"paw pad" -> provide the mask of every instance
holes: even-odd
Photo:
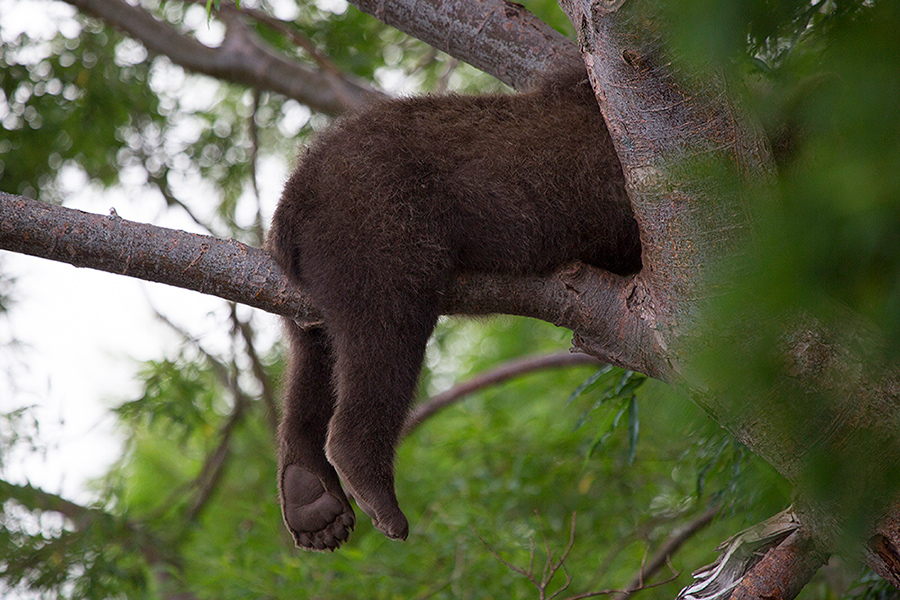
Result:
[[[293,536],[296,546],[312,550],[335,550],[348,538],[356,522],[351,508],[326,490],[319,477],[309,470],[296,464],[291,464],[284,469],[282,483],[282,498],[284,519]]]

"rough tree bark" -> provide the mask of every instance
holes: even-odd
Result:
[[[468,276],[459,278],[442,308],[445,313],[504,313],[534,316],[574,330],[576,345],[593,356],[693,390],[695,399],[718,421],[794,483],[801,484],[810,442],[807,428],[783,428],[784,412],[762,410],[805,388],[823,389],[835,402],[816,418],[819,451],[838,452],[861,447],[873,466],[896,465],[900,422],[900,380],[893,371],[853,368],[865,363],[845,334],[811,318],[796,318],[784,337],[785,372],[770,397],[749,399],[741,408],[719,400],[709,383],[696,381],[684,370],[693,340],[690,333],[705,298],[729,290],[705,288],[707,266],[738,251],[752,232],[742,200],[679,168],[687,158],[706,157],[730,162],[752,185],[768,178],[768,154],[759,132],[747,124],[713,76],[703,89],[688,89],[663,59],[657,33],[638,29],[634,11],[620,1],[567,0],[562,4],[578,31],[583,54],[625,173],[642,236],[645,269],[636,277],[621,278],[576,264],[545,278],[507,279]],[[301,295],[291,289],[266,253],[240,244],[51,207],[17,197],[0,194],[0,248],[159,281],[221,296],[301,320],[316,320],[315,311]],[[527,13],[521,6],[502,0],[473,3],[460,0],[352,0],[359,8],[520,88],[556,65],[579,59],[576,46]],[[218,50],[202,46],[142,9],[119,0],[67,0],[140,40],[150,49],[191,70],[287,95],[331,114],[378,96],[376,91],[299,65],[272,52],[243,25],[237,12],[226,15],[227,39]],[[832,544],[840,522],[840,506],[809,505],[799,511],[802,532],[770,560],[760,562],[747,577],[742,590],[775,589],[788,596],[801,586],[793,568],[779,575],[777,555],[794,555],[811,543],[817,554]],[[864,550],[869,566],[896,586],[900,583],[900,503],[883,509]],[[803,578],[814,571],[805,561]]]

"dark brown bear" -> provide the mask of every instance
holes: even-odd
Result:
[[[391,538],[406,539],[409,527],[394,494],[393,453],[412,400],[428,339],[438,318],[442,290],[458,272],[522,275],[544,273],[576,260],[620,274],[632,274],[641,268],[639,234],[630,210],[621,170],[585,72],[581,71],[551,77],[535,92],[510,95],[424,97],[384,102],[341,121],[319,136],[288,181],[273,220],[267,247],[292,281],[307,292],[325,319],[323,327],[303,329],[287,321],[291,355],[280,435],[279,487],[284,517],[298,547],[332,551],[347,539],[356,521],[342,484],[378,528]]]

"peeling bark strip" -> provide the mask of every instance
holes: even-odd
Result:
[[[194,290],[297,319],[308,320],[317,318],[312,303],[288,284],[287,279],[264,251],[233,240],[226,240],[129,221],[116,216],[98,215],[52,205],[0,192],[0,248],[43,258]]]
[[[776,547],[768,552],[763,559],[746,574],[731,594],[730,600],[752,600],[760,598],[778,600],[794,598],[818,570],[828,559],[828,555],[817,548],[815,542],[801,531],[796,531]]]
[[[866,561],[874,571],[900,589],[900,506],[897,506],[888,518],[880,524],[877,532],[868,540],[868,544],[865,550]]]

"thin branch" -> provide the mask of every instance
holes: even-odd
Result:
[[[220,431],[220,441],[215,450],[208,455],[194,483],[195,493],[190,505],[185,514],[185,524],[195,523],[216,490],[223,476],[227,462],[233,432],[243,418],[246,405],[246,399],[241,393],[235,396],[235,403],[232,413]]]
[[[151,304],[150,307],[153,312],[155,317],[180,336],[184,341],[189,343],[197,349],[209,363],[211,369],[223,387],[230,388],[232,379],[229,373],[227,366],[214,355],[206,350],[198,340],[187,331],[169,319]]]
[[[688,540],[711,523],[720,510],[720,505],[713,505],[686,525],[673,531],[652,557],[647,564],[642,566],[628,585],[625,592],[616,596],[614,600],[628,600],[634,593],[642,588],[644,581],[648,579],[660,569],[667,564],[673,554]]]
[[[245,343],[247,355],[250,359],[252,373],[262,388],[261,397],[266,407],[266,415],[269,425],[273,432],[277,431],[278,415],[278,404],[275,397],[274,386],[268,371],[260,359],[253,341],[254,334],[249,322],[239,320],[233,311],[232,318]]]
[[[591,598],[604,595],[613,595],[623,593],[623,590],[618,590],[609,589],[605,590],[599,590],[568,597],[566,600],[582,600],[587,598]],[[640,590],[652,589],[653,588],[668,584],[675,580],[681,574],[673,568],[671,564],[667,563],[668,566],[672,574],[669,578],[651,585],[645,585],[640,588]],[[639,590],[631,590],[633,592]]]
[[[534,538],[530,539],[529,565],[527,569],[516,567],[506,561],[480,536],[476,533],[479,539],[497,560],[513,571],[525,577],[538,591],[540,600],[551,600],[567,589],[572,581],[572,577],[565,569],[564,564],[570,553],[575,543],[576,520],[576,513],[572,512],[570,531],[568,544],[558,559],[554,559],[553,553],[549,545],[543,524],[541,521],[541,531],[546,555],[547,556],[540,581],[534,576]],[[556,592],[547,597],[547,587],[561,567],[566,572],[566,580]]]
[[[227,5],[218,15],[227,26],[227,37],[219,48],[208,47],[143,9],[120,0],[65,0],[84,12],[97,17],[140,41],[152,53],[163,55],[189,71],[206,74],[220,79],[282,94],[327,114],[339,114],[349,108],[362,106],[384,96],[361,82],[352,81],[341,75],[309,44],[291,28],[260,12],[232,9]],[[501,0],[490,0],[474,3],[462,0],[357,0],[353,3],[363,11],[495,76],[518,89],[531,86],[540,74],[581,62],[577,46],[519,5]],[[318,70],[279,54],[256,36],[237,17],[239,12],[279,30],[308,52],[319,66]]]
[[[160,506],[158,513],[163,513],[176,504],[175,499],[187,490],[193,490],[193,499],[190,501],[184,517],[187,524],[195,522],[207,504],[221,480],[226,464],[233,432],[242,419],[250,400],[240,387],[231,372],[237,372],[236,368],[231,370],[215,356],[208,352],[191,335],[154,308],[156,317],[193,345],[207,360],[213,372],[222,385],[230,391],[234,401],[234,406],[228,419],[219,431],[219,442],[216,448],[208,454],[195,479],[173,490],[168,497]]]
[[[594,581],[599,581],[607,572],[616,559],[627,546],[640,539],[646,539],[648,535],[654,528],[663,524],[670,523],[677,519],[677,515],[668,514],[670,515],[657,515],[651,516],[638,524],[632,533],[618,537],[610,550],[605,555],[597,569],[593,573]]]
[[[451,58],[448,62],[440,78],[436,87],[435,92],[439,94],[445,93],[448,89],[451,77],[459,62],[456,58]]]
[[[129,221],[116,216],[97,215],[47,204],[0,192],[0,248],[71,264],[191,289],[301,320],[317,317],[311,302],[289,283],[275,263],[264,251],[233,240],[227,240]]]
[[[262,205],[258,177],[259,139],[259,130],[257,121],[261,97],[261,93],[259,89],[255,89],[253,95],[252,111],[248,119],[248,124],[250,140],[251,144],[249,162],[250,172],[250,182],[256,204],[255,218],[253,226],[257,240],[261,243],[265,238],[265,229],[262,220]]]
[[[152,171],[145,167],[149,182],[155,185],[168,206],[176,206],[183,210],[192,221],[214,236],[216,233],[213,226],[197,216],[195,212],[184,202],[175,195],[164,175],[154,175]]]
[[[600,361],[588,355],[576,353],[556,353],[558,354],[543,355],[514,359],[500,365],[450,389],[434,396],[416,407],[406,422],[403,432],[404,437],[410,435],[418,426],[441,410],[484,388],[502,383],[516,377],[537,371],[547,369],[588,365],[601,365]]]
[[[551,600],[560,594],[568,588],[572,581],[572,577],[565,568],[565,562],[574,546],[576,529],[576,513],[572,512],[569,541],[564,551],[556,562],[548,561],[547,566],[550,568],[545,568],[545,574],[542,583],[547,586],[558,570],[562,568],[566,574],[566,581],[558,590],[548,598]],[[542,536],[544,539],[545,549],[549,558],[551,554],[545,531],[542,525]]]
[[[342,72],[329,58],[318,50],[312,41],[295,27],[286,22],[276,18],[261,10],[247,7],[239,7],[232,3],[226,2],[220,5],[219,10],[245,15],[275,31],[279,32],[305,51],[314,62],[325,72],[342,78]],[[188,0],[205,6],[205,0]]]
[[[532,576],[533,558],[533,552],[534,548],[533,543],[533,539],[531,540],[530,564],[527,570],[513,565],[502,558],[493,548],[489,543],[485,540],[472,527],[472,530],[489,552],[502,564],[512,571],[521,575],[530,581],[531,583],[537,585]]]

